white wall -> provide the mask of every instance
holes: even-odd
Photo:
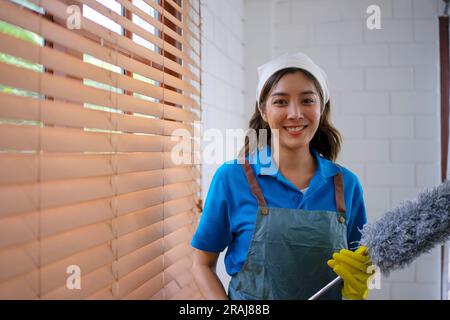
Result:
[[[202,115],[203,131],[210,129],[218,129],[225,134],[225,129],[246,128],[248,124],[248,107],[244,101],[244,60],[243,25],[244,3],[240,0],[201,0],[202,28],[203,32],[202,37]],[[220,163],[215,164],[202,164],[202,196],[205,201],[212,176]],[[225,270],[223,260],[224,254],[220,255],[217,271],[225,287],[228,286],[229,278]],[[203,141],[203,146],[210,143]]]
[[[256,85],[256,67],[270,58],[287,51],[303,51],[325,69],[330,79],[334,123],[344,136],[343,150],[338,162],[355,172],[359,177],[364,189],[369,221],[373,221],[388,209],[398,204],[401,200],[412,198],[424,187],[439,184],[440,169],[439,120],[438,17],[443,11],[442,1],[436,0],[275,0],[245,0],[245,72],[246,105],[253,105]],[[381,289],[371,291],[371,299],[440,299],[440,279],[439,267],[440,251],[436,249],[416,260],[409,268],[395,272],[387,279],[382,280]],[[366,26],[366,9],[371,3],[381,7],[381,30],[369,30]]]

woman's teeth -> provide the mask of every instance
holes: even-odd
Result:
[[[307,126],[301,126],[297,127],[285,127],[288,132],[298,132],[304,129]]]

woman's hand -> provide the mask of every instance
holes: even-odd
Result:
[[[346,299],[353,300],[358,300],[367,299],[368,295],[368,279],[372,274],[367,273],[367,270],[372,263],[368,254],[367,247],[363,246],[354,252],[343,248],[339,253],[334,253],[333,258],[327,261],[328,266],[332,268],[334,272],[340,276],[344,281],[344,285],[342,290],[342,294]]]

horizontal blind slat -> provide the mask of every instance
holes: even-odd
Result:
[[[54,49],[43,47],[33,44],[28,41],[22,40],[0,33],[0,51],[26,60],[35,63],[39,64],[56,71],[60,71],[75,77],[92,80],[118,88],[131,91],[156,99],[160,99],[164,98],[167,102],[182,104],[188,107],[196,104],[194,100],[187,96],[172,90],[168,90],[141,80],[111,71],[105,69],[84,61],[81,59]]]
[[[163,152],[188,149],[183,146],[183,141],[193,144],[195,142],[188,138],[172,136],[162,136],[146,134],[111,133],[59,127],[40,127],[29,125],[18,125],[0,124],[0,134],[3,138],[0,141],[0,148],[18,151],[26,151],[41,150],[47,152],[70,153],[88,152],[92,153],[133,152]],[[191,146],[189,150],[195,150],[195,146]],[[71,142],[69,145],[67,141]]]
[[[116,193],[111,184],[111,179],[105,178],[92,178],[90,179],[78,179],[77,183],[71,181],[72,185],[67,185],[66,181],[52,181],[47,183],[19,185],[0,187],[0,199],[2,206],[0,209],[0,218],[20,213],[25,213],[31,211],[40,210],[78,203],[106,198],[115,196],[117,199],[117,206],[125,208],[133,203],[137,204],[142,201],[141,197],[144,196],[150,197],[144,202],[147,204],[153,204],[189,196],[197,192],[199,187],[196,183],[191,181],[185,182],[180,182],[164,186],[164,196],[163,193],[162,180],[158,183],[144,181],[142,182],[148,184],[148,188],[134,190],[132,189],[122,194]],[[23,202],[18,205],[17,201]]]
[[[114,281],[114,277],[111,271],[110,266],[105,266],[83,277],[82,280],[81,288],[76,290],[68,290],[66,286],[61,287],[46,294],[41,297],[45,300],[66,299],[77,299],[75,300],[83,299],[93,294],[106,286]]]
[[[159,256],[159,257],[155,259],[131,273],[126,276],[118,281],[120,289],[119,296],[121,298],[125,297],[130,293],[137,288],[141,286],[151,279],[164,270],[163,256]]]
[[[149,14],[138,7],[134,5],[130,2],[126,0],[117,0],[118,3],[128,10],[133,14],[134,14],[147,23],[153,26],[162,32],[163,30],[164,33],[180,43],[184,46],[188,46],[189,50],[193,51],[198,57],[199,55],[198,51],[195,51],[189,43],[187,35],[181,35],[170,28],[164,25]],[[197,66],[198,68],[198,63]]]
[[[169,12],[165,10],[158,4],[153,0],[144,0],[145,2],[154,8],[161,14],[171,22],[175,24],[178,27],[186,31],[187,31],[188,35],[193,37],[198,40],[199,40],[199,36],[196,34],[192,32],[178,19]],[[166,25],[165,28],[169,28]]]
[[[163,65],[176,72],[181,74],[186,77],[195,81],[199,82],[199,78],[194,75],[190,70],[171,60],[162,56],[127,38],[110,31],[110,30],[82,16],[80,18],[81,22],[80,25],[81,29],[91,33],[100,37],[111,44],[120,48],[128,52],[149,60],[154,61],[161,65]],[[67,17],[67,5],[55,0],[28,0],[40,6],[49,13],[65,21]]]
[[[127,295],[123,298],[128,300],[141,299],[148,299],[154,295],[162,289],[164,285],[163,282],[163,273],[159,273],[159,274],[147,281],[142,284]]]
[[[100,176],[106,176],[115,174],[135,173],[161,169],[165,166],[164,172],[166,173],[168,181],[177,181],[172,179],[170,175],[174,176],[178,173],[185,175],[189,171],[193,179],[197,179],[201,176],[198,169],[189,165],[175,165],[169,161],[171,158],[171,153],[165,152],[140,152],[108,155],[102,154],[67,154],[54,152],[39,155],[33,154],[0,154],[0,186],[7,184],[23,183],[39,181],[44,182],[50,180],[56,180],[82,178]],[[76,166],[77,170],[67,170]]]
[[[124,95],[96,88],[82,84],[80,81],[66,78],[45,73],[40,73],[2,63],[0,63],[0,84],[29,91],[36,92],[59,99],[82,103],[88,103],[96,105],[125,111],[141,113],[146,115],[162,117],[163,113],[163,107],[155,102],[145,100],[132,96]]]
[[[151,43],[152,43],[174,55],[186,62],[191,64],[198,69],[199,66],[187,56],[185,52],[177,48],[171,44],[152,34],[123,16],[120,15],[115,12],[110,10],[103,5],[93,0],[73,0],[81,4],[83,3],[87,5],[104,16],[110,19],[125,29],[138,35]],[[181,39],[180,43],[185,44],[185,40]]]
[[[146,77],[160,82],[164,82],[172,86],[192,93],[198,96],[200,94],[197,88],[196,88],[189,83],[170,74],[165,73],[157,69],[131,58],[112,49],[110,49],[65,28],[49,21],[33,13],[24,10],[20,10],[17,5],[12,4],[5,1],[0,1],[0,19],[7,22],[42,35],[46,39],[78,52],[86,53],[106,62],[136,73]]]

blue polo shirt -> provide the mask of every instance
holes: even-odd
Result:
[[[197,229],[191,242],[192,246],[200,250],[219,253],[228,247],[225,257],[225,264],[227,272],[230,276],[240,271],[246,260],[251,241],[255,223],[258,206],[257,200],[251,191],[242,166],[236,159],[225,162],[219,167],[214,175],[206,198],[202,215]],[[268,207],[273,207],[310,210],[325,210],[336,211],[334,187],[334,177],[339,171],[343,172],[345,205],[347,212],[347,235],[349,248],[355,248],[361,237],[360,230],[366,222],[366,214],[362,187],[356,175],[342,166],[338,166],[322,156],[315,149],[310,149],[312,154],[316,158],[317,168],[304,195],[292,182],[281,174],[271,156],[270,147],[265,147],[247,158],[250,163],[258,183],[263,193]]]

